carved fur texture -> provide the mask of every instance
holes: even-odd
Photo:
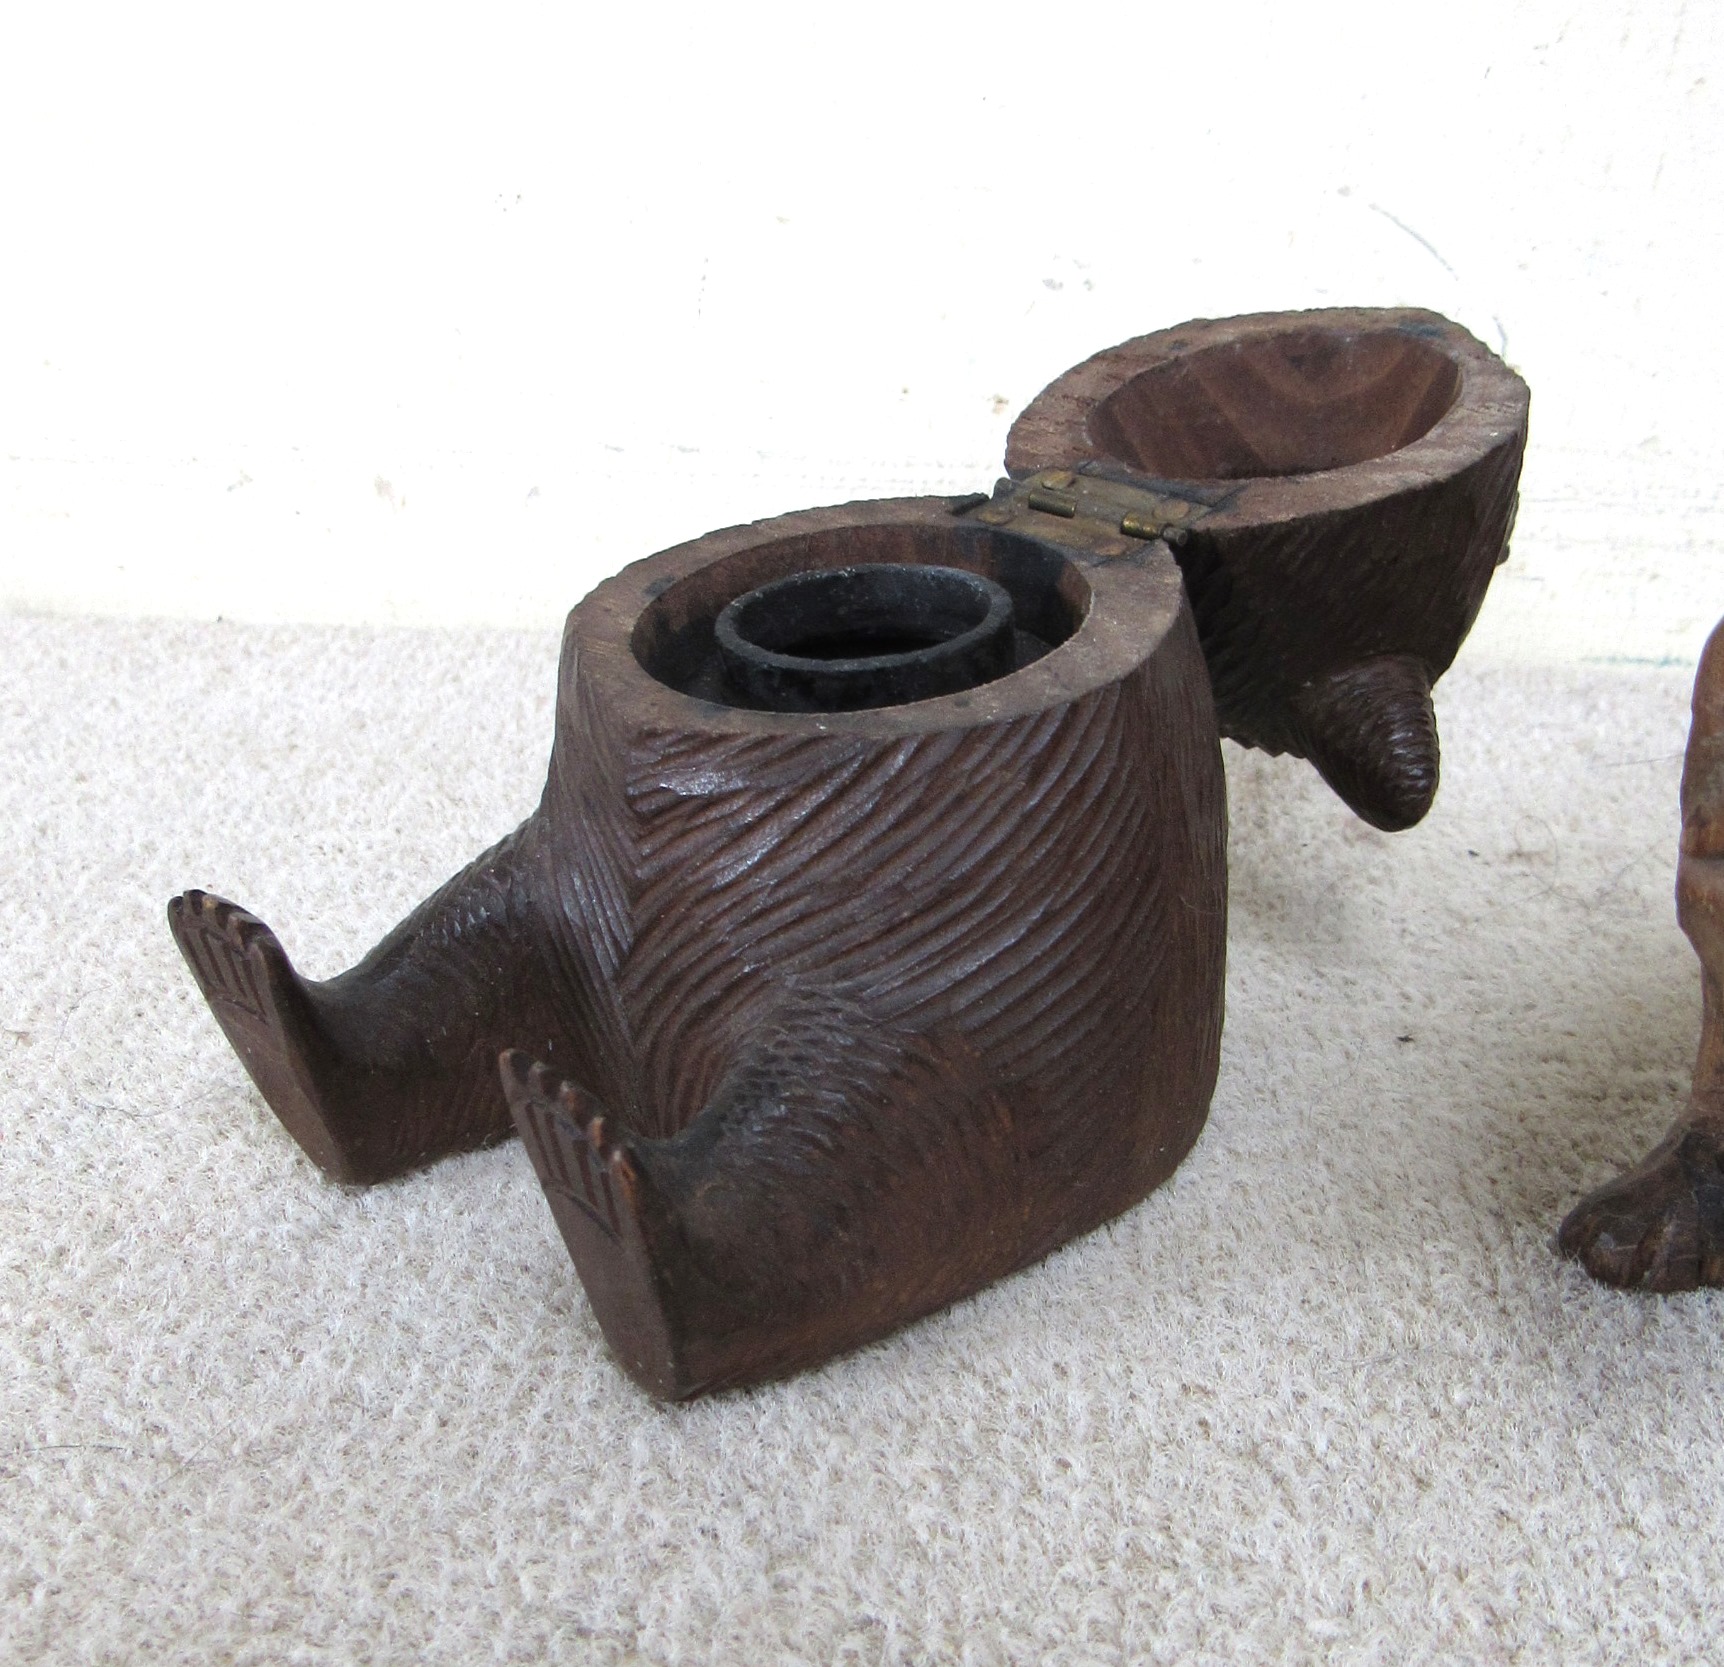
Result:
[[[1724,1283],[1724,625],[1722,621],[1705,648],[1697,674],[1681,795],[1682,821],[1677,876],[1677,915],[1700,960],[1702,973],[1702,1032],[1689,1103],[1667,1136],[1639,1165],[1590,1194],[1566,1218],[1559,1233],[1561,1249],[1605,1283],[1670,1291]]]
[[[989,526],[979,498],[843,505],[713,534],[624,570],[574,609],[565,636],[553,761],[538,813],[425,903],[355,969],[323,985],[302,981],[262,920],[202,891],[170,904],[173,933],[225,1033],[286,1128],[331,1176],[368,1183],[519,1130],[605,1333],[622,1364],[656,1395],[678,1398],[807,1366],[952,1301],[1123,1211],[1168,1176],[1200,1132],[1217,1071],[1223,993],[1226,812],[1217,734],[1308,757],[1356,812],[1383,829],[1410,826],[1429,808],[1440,767],[1430,686],[1452,660],[1506,546],[1525,435],[1526,385],[1467,333],[1427,312],[1361,309],[1197,322],[1115,347],[1062,377],[1021,416],[1007,447],[1011,472],[1100,470],[1136,504],[1178,505],[1179,562],[1140,517],[1090,514],[1032,491]],[[969,568],[1013,597],[1015,671],[960,693],[857,713],[765,713],[728,699],[710,664],[715,618],[741,595],[796,573],[894,561]]]
[[[1429,693],[1469,631],[1513,527],[1530,400],[1525,383],[1463,328],[1420,309],[1328,309],[1189,323],[1113,346],[1058,378],[1017,418],[1008,441],[1007,468],[1020,475],[1051,466],[1104,471],[1167,493],[1197,495],[1205,505],[1177,552],[1207,658],[1222,733],[1244,745],[1309,758],[1360,817],[1388,831],[1408,827],[1427,812],[1438,780],[1437,737]]]
[[[1156,570],[1101,579],[1088,630],[1000,696],[966,696],[841,718],[736,711],[680,696],[648,677],[625,643],[646,582],[625,574],[570,616],[549,780],[537,815],[430,900],[354,971],[323,986],[303,983],[261,921],[202,893],[175,900],[173,926],[214,1010],[281,1120],[319,1163],[343,1180],[373,1180],[519,1128],[617,1358],[654,1394],[675,1398],[784,1372],[865,1341],[966,1294],[1126,1209],[1169,1174],[1199,1134],[1218,1066],[1225,937],[1225,802],[1212,706],[1193,622],[1164,551]],[[217,975],[231,965],[253,969],[241,1010]],[[1119,647],[1132,608],[1151,621],[1141,649]],[[697,572],[709,550],[672,563]]]

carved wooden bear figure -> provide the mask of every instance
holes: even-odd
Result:
[[[1702,1030],[1689,1104],[1664,1139],[1639,1165],[1590,1194],[1567,1216],[1560,1231],[1560,1247],[1605,1283],[1670,1291],[1724,1283],[1724,625],[1721,621],[1703,651],[1693,692],[1692,721],[1681,787],[1681,826],[1676,893],[1679,922],[1695,948],[1702,967]]]
[[[1007,444],[1011,480],[987,496],[851,504],[715,533],[626,568],[573,610],[563,640],[555,748],[540,810],[419,908],[356,968],[323,984],[301,979],[267,926],[235,905],[193,890],[169,905],[172,929],[217,1018],[267,1100],[313,1160],[343,1181],[372,1182],[520,1130],[608,1341],[652,1392],[677,1398],[806,1366],[948,1303],[1130,1207],[1170,1173],[1200,1132],[1216,1075],[1223,1000],[1226,810],[1217,734],[1310,758],[1358,814],[1387,829],[1418,821],[1438,784],[1431,686],[1453,658],[1506,546],[1526,429],[1526,385],[1467,333],[1427,312],[1340,310],[1197,323],[1119,346],[1062,377],[1024,413]]]
[[[1168,1175],[1199,1134],[1217,1071],[1225,936],[1225,798],[1215,720],[1196,629],[1166,546],[1095,564],[954,517],[945,499],[810,512],[700,540],[624,570],[573,611],[564,637],[554,755],[538,813],[429,900],[355,969],[322,985],[301,980],[264,923],[221,899],[190,891],[170,907],[174,933],[235,1048],[287,1128],[330,1175],[367,1183],[520,1129],[607,1337],[624,1365],[652,1392],[675,1398],[783,1371],[856,1344],[968,1293],[1122,1211]],[[751,710],[678,687],[678,645],[710,642],[716,605],[764,578],[852,565],[860,558],[993,574],[1015,595],[1033,663],[974,689],[882,709],[810,713]],[[1062,630],[1085,640],[1082,654],[1040,653]]]

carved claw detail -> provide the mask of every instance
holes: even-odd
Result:
[[[1579,1259],[1594,1278],[1623,1288],[1643,1284],[1655,1291],[1668,1292],[1724,1283],[1724,1143],[1713,1129],[1682,1125],[1639,1165],[1590,1194],[1570,1213],[1560,1228],[1559,1243],[1564,1255]]]
[[[266,957],[280,946],[266,923],[239,906],[214,895],[192,889],[170,901],[168,909],[171,930],[207,1001],[255,1021],[268,1021],[269,1007],[263,970],[254,962],[254,950]]]
[[[262,1095],[306,1154],[334,1179],[351,1182],[368,1179],[364,1165],[345,1137],[318,1082],[319,1035],[303,987],[275,933],[257,916],[220,897],[192,888],[168,904],[169,927],[211,1010]]]
[[[577,1085],[564,1080],[517,1049],[502,1055],[503,1082],[515,1119],[542,1185],[580,1208],[598,1228],[616,1242],[622,1237],[625,1212],[632,1212],[640,1179],[628,1151],[614,1136],[598,1099]]]
[[[690,1380],[648,1236],[652,1218],[661,1216],[657,1196],[640,1170],[631,1139],[614,1131],[598,1098],[515,1049],[503,1052],[497,1062],[510,1109],[599,1324],[622,1366],[649,1392],[666,1399],[679,1399],[704,1386]]]
[[[1337,794],[1364,820],[1383,831],[1400,831],[1419,823],[1431,806],[1439,781],[1440,753],[1428,671],[1420,660],[1410,656],[1386,655],[1358,662],[1303,687],[1293,701],[1306,755]]]

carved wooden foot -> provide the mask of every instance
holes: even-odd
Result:
[[[1564,1219],[1559,1242],[1566,1256],[1578,1258],[1592,1275],[1605,1283],[1626,1287],[1644,1284],[1651,1290],[1668,1292],[1724,1283],[1724,1128],[1692,1124],[1685,1119],[1638,1166],[1590,1194]]]
[[[1563,1253],[1580,1259],[1591,1274],[1607,1283],[1671,1291],[1724,1283],[1724,626],[1722,622],[1706,645],[1697,675],[1682,787],[1683,821],[1677,879],[1678,918],[1702,963],[1703,1019],[1690,1106],[1662,1143],[1635,1168],[1586,1197],[1563,1222],[1558,1239]]]
[[[306,986],[294,971],[275,934],[257,917],[225,900],[194,889],[169,901],[169,927],[218,1023],[267,1102],[306,1153],[329,1175],[343,1181],[359,1179],[353,1143],[327,1083],[329,1052]]]
[[[979,1288],[1019,1265],[1070,1200],[1038,1199],[1022,1160],[1023,1132],[986,1062],[957,1032],[905,1033],[843,1003],[824,1000],[779,1015],[745,1044],[706,1106],[678,1136],[656,1140],[634,1136],[587,1091],[512,1051],[500,1066],[516,1122],[600,1325],[620,1362],[649,1391],[671,1400],[776,1375],[856,1346]]]
[[[453,1153],[493,1144],[514,1132],[495,1075],[495,1053],[510,1040],[536,1034],[549,1057],[573,1060],[573,1050],[546,1021],[547,1002],[522,991],[541,984],[533,915],[522,905],[517,834],[486,854],[428,901],[350,972],[323,983],[301,979],[272,929],[243,907],[193,889],[168,904],[169,927],[213,1014],[261,1093],[301,1148],[332,1178],[347,1183],[374,1183]]]
[[[617,1360],[636,1381],[661,1399],[678,1399],[686,1392],[679,1362],[679,1339],[673,1338],[669,1279],[660,1248],[675,1229],[658,1190],[643,1173],[636,1142],[606,1116],[598,1101],[578,1085],[559,1078],[518,1050],[500,1056],[502,1081],[515,1122],[595,1314]]]

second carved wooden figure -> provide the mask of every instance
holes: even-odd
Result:
[[[301,979],[263,922],[216,896],[191,890],[169,904],[171,928],[212,1010],[265,1098],[310,1157],[339,1181],[370,1183],[520,1131],[600,1323],[621,1364],[655,1395],[680,1398],[809,1366],[955,1300],[1127,1209],[1168,1176],[1201,1132],[1218,1066],[1226,923],[1226,814],[1218,735],[1308,757],[1356,811],[1380,827],[1407,827],[1429,807],[1439,765],[1430,687],[1456,653],[1506,547],[1525,435],[1526,386],[1471,336],[1428,312],[1341,310],[1196,323],[1112,348],[1058,380],[1017,421],[994,495],[853,503],[712,534],[629,567],[576,606],[565,629],[550,777],[538,812],[429,899],[353,970],[321,984]]]

